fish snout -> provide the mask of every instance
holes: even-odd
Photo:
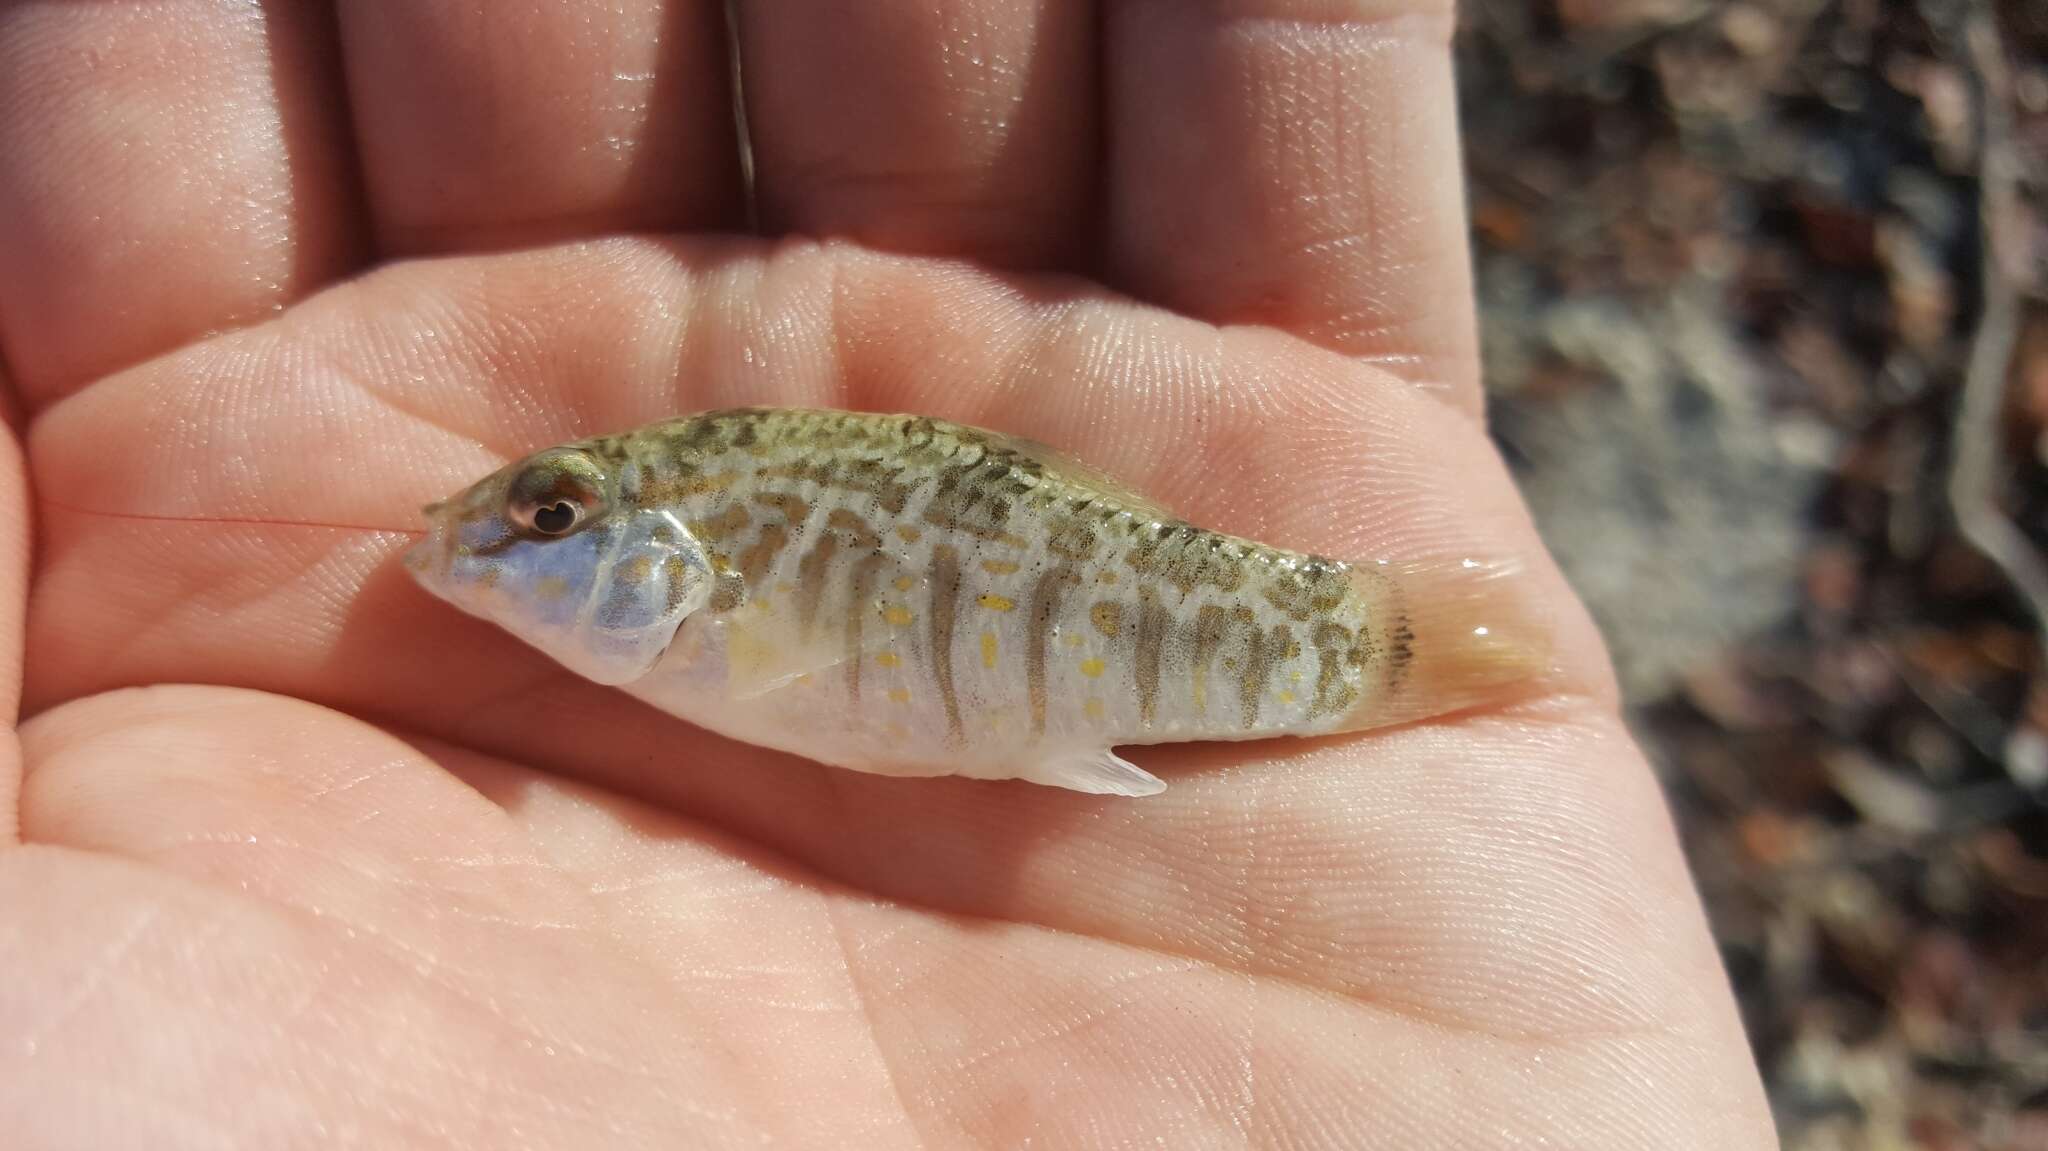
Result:
[[[446,513],[446,504],[436,503],[422,509],[426,522],[426,532],[405,550],[402,556],[403,565],[418,578],[431,583],[446,577],[451,569],[455,552],[456,534]]]

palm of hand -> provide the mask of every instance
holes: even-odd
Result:
[[[0,1124],[52,1144],[273,1146],[309,1130],[361,1145],[530,1145],[1065,1146],[1756,1146],[1767,1139],[1755,1082],[1652,779],[1615,716],[1597,643],[1540,549],[1472,412],[1469,302],[1395,315],[1384,288],[1461,291],[1455,214],[1425,204],[1446,187],[1440,28],[1266,29],[1285,50],[1396,54],[1398,66],[1344,98],[1419,101],[1424,127],[1380,141],[1426,171],[1336,211],[1407,220],[1335,250],[1244,232],[1241,250],[1182,252],[1200,219],[1172,209],[1176,157],[1110,163],[1120,283],[1181,307],[1184,318],[1085,285],[1016,275],[1082,250],[1061,210],[1085,180],[927,188],[916,169],[816,167],[778,183],[778,102],[798,99],[770,76],[755,104],[764,196],[789,221],[871,239],[876,246],[627,238],[404,263],[308,296],[353,257],[336,165],[280,160],[290,272],[250,286],[233,239],[126,278],[118,260],[40,270],[47,299],[0,287],[9,351],[26,404],[39,546],[27,616],[22,776],[0,775],[21,842],[0,849]],[[1106,801],[1014,784],[885,780],[828,770],[712,738],[568,676],[507,637],[428,601],[394,564],[415,507],[530,447],[677,412],[746,401],[919,410],[1031,435],[1082,455],[1211,525],[1336,555],[1516,561],[1562,635],[1558,671],[1515,708],[1344,741],[1140,752],[1171,789],[1152,801]],[[678,232],[726,218],[731,196],[641,174],[561,176],[546,149],[496,139],[435,168],[476,127],[458,107],[379,108],[357,91],[371,223],[383,244],[452,253],[657,224]],[[87,229],[20,175],[78,161],[50,141],[0,186],[33,209],[0,229],[0,251],[57,252]],[[0,134],[67,130],[6,95],[9,57],[109,17],[87,9],[0,17]],[[492,52],[425,16],[406,45],[353,29],[349,75],[402,51],[447,51],[457,80]],[[687,159],[718,155],[715,115],[638,124]],[[178,232],[116,181],[91,226]],[[1256,211],[1255,175],[1222,175],[1189,212]],[[260,157],[321,131],[257,115],[240,128]],[[945,154],[926,137],[964,119],[908,116],[908,155]],[[289,26],[232,49],[278,54],[323,31]],[[297,298],[277,319],[199,340],[198,331]],[[475,167],[502,178],[487,193],[436,180]],[[761,19],[761,41],[798,53],[806,36]],[[1056,151],[1059,124],[1005,137]],[[1002,156],[999,175],[1060,171]],[[1197,317],[1276,319],[1219,331]],[[1346,177],[1303,162],[1301,181]]]

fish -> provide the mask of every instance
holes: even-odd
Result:
[[[1514,596],[1501,594],[1501,564],[1346,562],[1200,528],[1092,465],[1024,438],[916,414],[756,406],[695,413],[541,449],[422,509],[427,527],[402,560],[422,588],[455,608],[498,625],[576,674],[714,733],[840,768],[891,776],[1013,779],[1095,795],[1154,796],[1167,784],[1114,750],[1134,745],[1328,736],[1416,721],[1502,697],[1546,667],[1548,631]]]

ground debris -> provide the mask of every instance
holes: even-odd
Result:
[[[1458,45],[1485,354],[1495,430],[1554,551],[1609,634],[1639,733],[1658,760],[1791,1151],[2048,1151],[2048,677],[2037,623],[2004,564],[1961,534],[1949,498],[1958,412],[1995,288],[2013,300],[2010,366],[1987,442],[1989,507],[2032,553],[2048,554],[2048,58],[2048,6],[2019,0],[1767,0],[1536,4],[1470,0]],[[1984,173],[1995,168],[2016,194],[1987,224]],[[1986,30],[2006,74],[1986,83]]]

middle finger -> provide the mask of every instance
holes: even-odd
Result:
[[[1068,268],[1086,250],[1083,219],[1095,178],[1094,17],[1087,0],[946,0],[933,4],[831,4],[746,0],[740,6],[741,83],[746,99],[762,224],[769,230],[843,236],[889,250],[973,258],[1008,268]]]

